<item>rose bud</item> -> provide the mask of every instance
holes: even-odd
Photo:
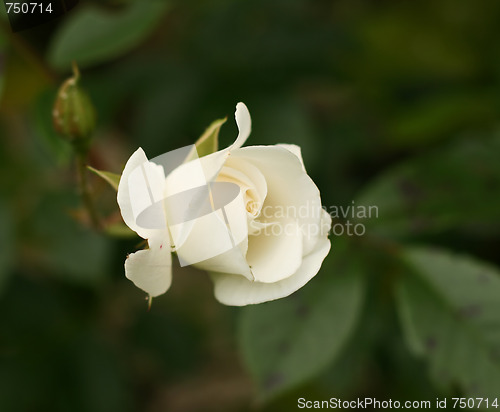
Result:
[[[194,159],[185,156],[179,149],[149,160],[141,147],[134,152],[125,166],[118,186],[117,199],[124,222],[140,236],[148,240],[148,248],[129,255],[125,262],[125,276],[151,297],[159,296],[169,289],[172,279],[172,262],[171,251],[175,251],[181,266],[191,265],[208,272],[215,285],[215,298],[224,304],[238,306],[260,303],[285,297],[297,291],[317,274],[332,245],[328,237],[331,226],[331,217],[321,206],[320,191],[306,172],[299,147],[294,145],[242,146],[250,135],[251,121],[249,111],[242,102],[236,106],[235,118],[239,133],[234,143],[225,149]]]
[[[91,135],[95,128],[96,120],[96,112],[89,97],[86,93],[79,85],[80,75],[77,67],[74,64],[74,76],[66,80],[59,89],[53,109],[52,116],[55,130],[79,149],[86,149]]]

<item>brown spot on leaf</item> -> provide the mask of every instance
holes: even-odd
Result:
[[[406,179],[402,179],[398,185],[399,190],[402,195],[404,199],[408,204],[413,206],[424,198],[424,194],[422,188],[414,182]]]
[[[281,373],[277,372],[275,373],[271,373],[264,381],[263,385],[264,389],[268,392],[272,391],[283,384],[285,380],[285,376]]]
[[[477,276],[478,282],[481,283],[489,283],[490,281],[490,277],[484,272],[480,272]]]
[[[430,219],[421,216],[414,218],[411,222],[411,228],[415,233],[419,233],[424,231],[430,228],[432,224],[430,220]]]
[[[283,342],[279,345],[278,350],[280,354],[286,354],[290,349],[290,344],[287,342]]]
[[[472,304],[461,307],[458,312],[459,316],[465,318],[470,318],[479,316],[481,314],[482,310],[481,306],[478,304]]]
[[[445,369],[441,369],[437,374],[438,378],[439,379],[443,381],[447,381],[450,379],[450,375],[449,370]]]
[[[437,341],[435,337],[428,337],[425,343],[425,345],[429,351],[433,351],[437,346]]]
[[[497,347],[493,349],[490,354],[490,357],[493,362],[499,362],[500,360],[500,347]]]
[[[479,387],[477,383],[475,382],[471,382],[468,386],[469,388],[468,393],[473,394],[475,395],[479,393]]]
[[[306,304],[300,303],[302,304],[299,304],[296,310],[296,313],[297,317],[302,318],[304,318],[308,316],[310,312],[310,308]]]

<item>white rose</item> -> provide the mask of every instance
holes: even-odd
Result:
[[[250,134],[251,120],[246,105],[238,103],[235,116],[239,131],[236,141],[230,147],[200,158],[184,162],[166,173],[163,167],[148,160],[142,149],[138,149],[128,161],[121,176],[117,198],[125,224],[148,241],[149,249],[130,254],[125,263],[126,276],[153,298],[167,291],[171,283],[171,252],[175,250],[182,265],[190,264],[208,271],[215,285],[215,296],[223,304],[240,306],[259,303],[288,296],[300,288],[316,275],[331,246],[328,237],[331,224],[330,216],[322,209],[319,190],[306,172],[299,147],[294,145],[284,145],[241,147]],[[153,204],[162,206],[150,213],[146,225],[141,219],[141,210]],[[201,187],[211,192],[202,202],[199,196],[193,195]],[[227,188],[237,188],[232,192]]]

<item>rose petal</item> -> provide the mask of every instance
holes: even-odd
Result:
[[[217,181],[231,182],[239,185],[246,201],[248,202],[252,201],[252,210],[247,210],[250,219],[256,218],[260,214],[261,208],[267,195],[267,184],[265,179],[261,172],[252,164],[240,158],[235,162],[232,157],[229,157],[217,178]]]
[[[182,210],[176,202],[175,196],[190,189],[208,187],[214,182],[228,158],[233,149],[238,149],[245,141],[250,133],[251,127],[251,119],[247,107],[242,103],[238,103],[236,108],[235,117],[239,132],[238,136],[234,143],[227,148],[198,159],[192,160],[178,167],[169,174],[166,179],[164,208],[167,215],[169,227],[175,247],[182,265],[194,264],[201,265],[208,270],[214,269],[233,273],[237,272],[252,279],[251,271],[245,259],[247,245],[248,227],[245,207],[241,191],[234,201],[224,207],[225,217],[221,209],[194,219],[197,206],[201,211],[206,204],[206,199],[193,197]],[[265,194],[265,183],[260,182],[261,190]],[[184,213],[186,218],[174,218],[180,213]],[[227,254],[237,255],[232,259],[227,258]],[[174,198],[174,202],[169,201]]]
[[[125,267],[126,277],[134,283],[138,287],[146,292],[152,297],[158,296],[166,292],[170,287],[172,278],[171,267],[171,253],[169,244],[166,242],[159,247],[153,249],[141,250],[129,255],[125,262]]]
[[[326,211],[323,208],[322,212],[320,224],[320,237],[328,236],[329,233],[331,228],[332,222],[332,218],[330,214]]]
[[[248,108],[241,102],[236,105],[235,118],[239,132],[239,133],[233,144],[226,148],[193,161],[195,162],[199,162],[203,170],[206,182],[214,182],[224,164],[233,150],[239,149],[245,142],[251,131],[251,119]]]
[[[265,228],[256,236],[250,236],[248,250],[246,257],[256,281],[267,283],[273,283],[284,279],[294,274],[301,264],[302,260],[302,235],[296,220],[292,219],[280,219],[275,225]]]
[[[235,149],[240,148],[245,142],[251,132],[251,118],[248,109],[244,103],[240,102],[236,106],[235,119],[239,130],[239,134],[236,140],[230,148]]]
[[[224,273],[230,273],[236,276],[240,276],[244,277],[250,281],[254,281],[254,277],[245,257],[248,246],[248,240],[245,240],[235,248],[230,249],[222,254],[193,265],[196,267],[203,270]]]
[[[276,146],[278,147],[282,147],[286,149],[295,155],[300,161],[302,165],[304,171],[306,171],[302,156],[301,149],[299,146],[292,144],[278,144]]]
[[[248,161],[257,167],[265,177],[267,185],[267,196],[260,220],[264,222],[272,222],[281,217],[293,218],[297,220],[303,234],[303,251],[304,255],[312,251],[320,234],[319,230],[322,213],[320,194],[318,188],[304,170],[298,157],[287,149],[277,146],[253,146],[234,150],[232,154],[235,162],[241,159]]]
[[[285,297],[291,294],[302,287],[312,278],[317,274],[325,257],[327,256],[331,246],[329,239],[325,238],[320,238],[312,252],[303,258],[302,263],[296,272],[291,276],[278,282],[270,283],[252,282],[240,276],[218,273],[209,273],[215,285],[215,296],[218,301],[226,305],[241,306],[260,303]]]
[[[237,273],[247,277],[253,279],[249,266],[245,258],[248,245],[248,229],[246,211],[240,191],[236,198],[229,203],[210,213],[188,222],[170,226],[172,235],[181,266],[193,265],[206,270],[215,270],[228,273]]]
[[[148,161],[148,160],[142,148],[138,148],[132,155],[127,162],[121,176],[117,193],[117,200],[124,222],[134,231],[140,236],[145,239],[164,236],[168,228],[146,228],[137,223],[137,219],[140,213],[156,202],[160,201],[163,197],[164,187],[165,181],[162,167]]]

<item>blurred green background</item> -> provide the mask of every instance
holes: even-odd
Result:
[[[0,411],[297,411],[297,399],[322,400],[372,396],[380,400],[428,400],[456,396],[500,396],[500,274],[500,147],[500,2],[441,0],[400,1],[336,0],[96,1],[84,0],[68,14],[48,24],[13,34],[3,9],[0,18]],[[377,205],[379,218],[358,220],[367,228],[364,237],[332,236],[332,250],[316,278],[290,298],[249,308],[225,307],[216,302],[206,273],[175,267],[172,288],[148,310],[143,293],[124,278],[124,257],[141,246],[139,238],[117,239],[90,230],[79,200],[72,148],[52,130],[51,111],[58,87],[70,74],[70,61],[76,60],[82,73],[82,83],[95,105],[99,120],[88,162],[95,168],[120,173],[130,154],[140,145],[150,157],[193,143],[213,119],[230,116],[221,133],[221,147],[232,142],[237,132],[232,117],[237,101],[246,102],[253,118],[253,132],[246,145],[290,143],[301,145],[306,168],[320,189],[325,206]],[[112,223],[120,220],[113,190],[95,176],[88,175],[101,212]]]

